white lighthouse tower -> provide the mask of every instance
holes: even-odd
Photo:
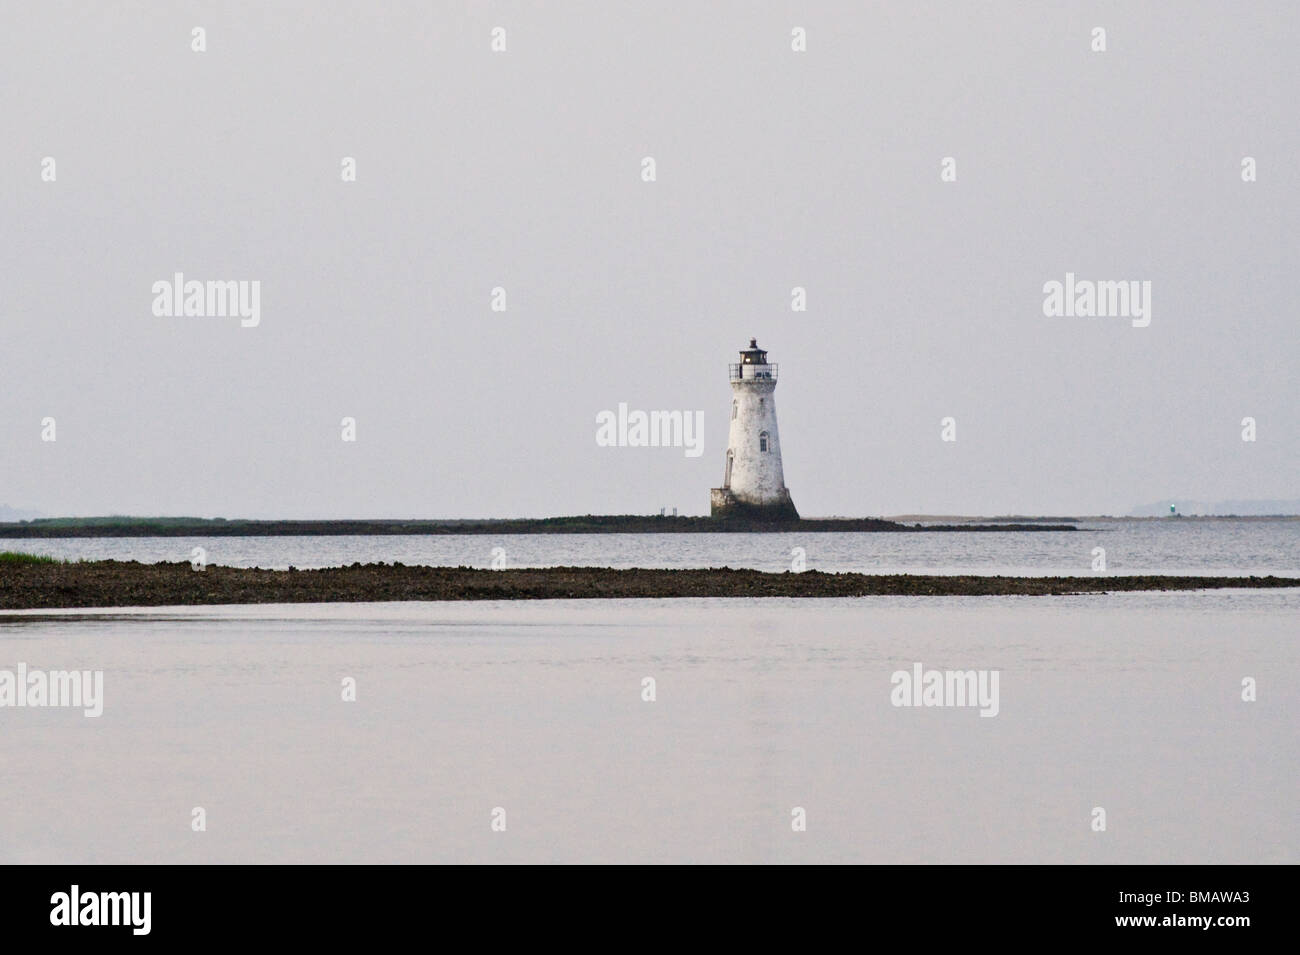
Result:
[[[770,520],[798,520],[799,516],[784,482],[780,443],[774,397],[778,366],[767,362],[767,354],[752,337],[749,348],[741,351],[739,363],[730,365],[729,374],[733,396],[723,486],[711,490],[711,512],[714,517],[743,517]]]

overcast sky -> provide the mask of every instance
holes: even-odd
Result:
[[[0,357],[0,502],[56,514],[172,514],[262,517],[538,516],[577,513],[703,512],[724,471],[730,363],[752,335],[781,366],[777,398],[787,486],[804,516],[906,513],[1122,513],[1149,500],[1300,497],[1298,264],[1300,211],[1300,14],[1293,3],[441,3],[46,3],[0,13]],[[154,316],[152,284],[180,271],[187,279],[260,281],[261,320]],[[596,446],[596,414],[628,407],[704,412],[704,451]],[[1044,284],[1078,278],[1151,282],[1151,322],[1043,315]],[[807,312],[791,311],[792,287],[807,288]],[[942,158],[956,158],[957,182],[940,181]],[[342,157],[356,157],[356,182],[341,181]],[[956,442],[940,441],[940,420],[956,419]],[[792,28],[807,29],[807,52],[791,50]],[[1241,181],[1245,156],[1256,158],[1258,182]],[[505,27],[506,53],[490,50],[494,26]],[[356,442],[340,440],[345,416],[357,419]],[[507,311],[490,310],[495,286],[506,288]],[[206,53],[191,50],[193,27],[206,29]],[[1245,416],[1257,419],[1257,441],[1241,440]],[[1106,52],[1091,51],[1095,26],[1106,28]],[[642,181],[644,156],[655,157],[657,181]],[[41,441],[43,418],[56,419],[56,441]],[[55,158],[56,181],[42,181],[42,158]]]

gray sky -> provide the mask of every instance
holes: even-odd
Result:
[[[1297,295],[1300,135],[1300,15],[1293,3],[746,3],[337,3],[7,4],[0,16],[0,267],[0,502],[60,514],[129,513],[267,517],[501,516],[617,512],[704,512],[723,471],[729,397],[725,366],[753,335],[781,366],[778,400],[786,481],[802,514],[1119,512],[1164,497],[1295,498],[1300,482]],[[261,325],[242,329],[237,318],[155,317],[151,284],[180,270],[187,278],[261,281]],[[1151,281],[1152,321],[1043,316],[1043,284],[1070,271],[1082,279]],[[704,412],[704,450],[597,447],[595,417],[619,406]],[[790,311],[791,287],[807,287],[808,311]],[[340,181],[341,157],[357,158],[357,182]],[[507,53],[490,52],[492,27],[506,28]],[[340,441],[342,417],[357,418],[357,442]],[[490,311],[492,287],[507,289],[508,311]],[[1241,181],[1242,157],[1256,157],[1258,182]],[[944,156],[956,157],[957,182],[939,181]],[[808,30],[807,53],[790,50],[794,26]],[[1106,28],[1107,52],[1090,51],[1092,27]],[[939,440],[943,417],[957,419],[957,442]],[[641,157],[656,158],[657,182],[641,181]],[[194,26],[207,29],[207,52],[190,50]],[[1257,419],[1257,442],[1240,440],[1244,416]],[[45,416],[57,419],[57,442],[40,441]],[[57,181],[40,180],[44,156],[56,158]]]

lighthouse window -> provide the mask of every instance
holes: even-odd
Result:
[[[731,408],[731,419],[734,420],[737,418],[738,411],[738,407],[737,402],[733,401]]]
[[[767,452],[769,449],[769,433],[765,431],[760,433],[759,438],[759,448],[761,452]]]

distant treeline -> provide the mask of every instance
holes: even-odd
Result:
[[[342,536],[591,533],[854,532],[1074,531],[1073,525],[1031,523],[922,525],[867,518],[841,518],[774,522],[704,517],[622,515],[590,515],[531,519],[348,520],[255,520],[179,517],[130,517],[56,518],[0,523],[0,538],[153,537],[274,536]]]

